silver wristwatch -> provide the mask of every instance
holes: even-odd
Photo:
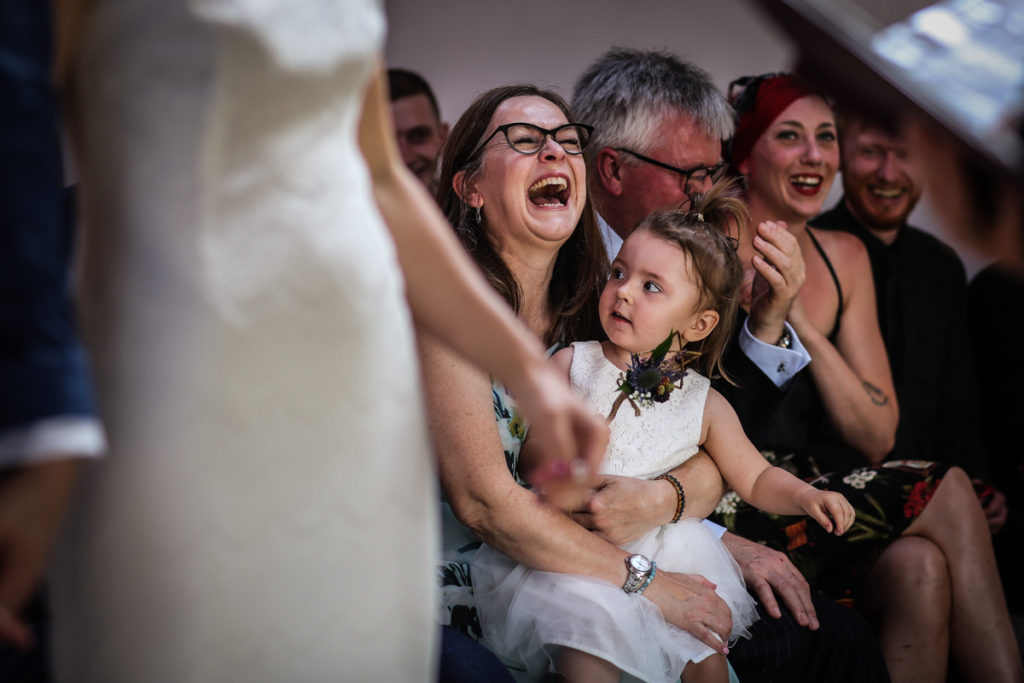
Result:
[[[633,554],[626,558],[625,562],[628,573],[627,579],[622,588],[627,593],[635,593],[641,590],[645,585],[652,572],[654,566],[651,560],[643,555],[639,554]]]

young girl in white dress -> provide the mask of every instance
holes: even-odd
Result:
[[[623,546],[628,552],[626,582],[620,587],[588,577],[530,570],[484,545],[474,559],[472,568],[485,644],[509,662],[522,665],[534,676],[551,670],[572,681],[618,681],[622,672],[645,681],[694,681],[727,680],[724,645],[718,653],[696,637],[666,622],[658,608],[641,595],[662,570],[704,576],[732,610],[733,628],[729,642],[746,635],[757,614],[739,569],[719,539],[697,519],[680,519],[686,500],[678,481],[666,474],[703,447],[715,462],[728,486],[753,505],[776,514],[809,514],[832,533],[841,534],[851,527],[855,511],[840,494],[818,490],[766,461],[747,439],[732,408],[704,376],[721,371],[720,361],[734,316],[743,272],[734,248],[725,234],[726,220],[746,218],[745,206],[718,186],[694,204],[690,213],[675,211],[652,215],[627,238],[615,260],[600,302],[600,318],[609,341],[576,343],[556,353],[552,359],[595,411],[610,417],[611,436],[601,473],[652,479],[661,476],[678,488],[677,519]],[[704,375],[687,368],[680,380],[681,360],[701,352],[694,363]],[[672,335],[672,343],[660,364],[653,351]],[[520,456],[521,467],[530,468],[529,437]],[[655,355],[655,368],[641,371],[646,362]],[[559,500],[567,512],[578,506]]]

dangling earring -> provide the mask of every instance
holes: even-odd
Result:
[[[475,221],[478,225],[481,224],[482,217],[481,216],[481,206],[477,206],[476,208],[475,206]]]
[[[690,346],[693,342],[680,336],[684,343],[681,346],[680,350],[684,355],[696,357],[702,355],[704,346],[707,339],[706,336],[701,339],[697,350],[695,351],[690,348]]]

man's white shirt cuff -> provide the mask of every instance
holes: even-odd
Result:
[[[715,523],[705,518],[702,522],[705,527],[714,534],[716,538],[721,539],[721,538],[727,530],[726,528]]]
[[[803,346],[794,330],[788,323],[783,323],[791,338],[790,348],[785,348],[759,340],[750,333],[748,326],[749,317],[744,323],[739,336],[739,344],[742,351],[780,389],[811,361],[811,357]]]

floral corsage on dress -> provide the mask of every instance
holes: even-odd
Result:
[[[700,352],[683,349],[668,357],[668,353],[674,340],[679,339],[680,345],[685,346],[678,332],[673,331],[649,356],[641,356],[632,352],[626,369],[619,377],[618,395],[607,417],[609,423],[614,419],[622,403],[628,401],[636,416],[640,416],[641,408],[668,401],[674,389],[681,388],[687,366],[700,356]]]

